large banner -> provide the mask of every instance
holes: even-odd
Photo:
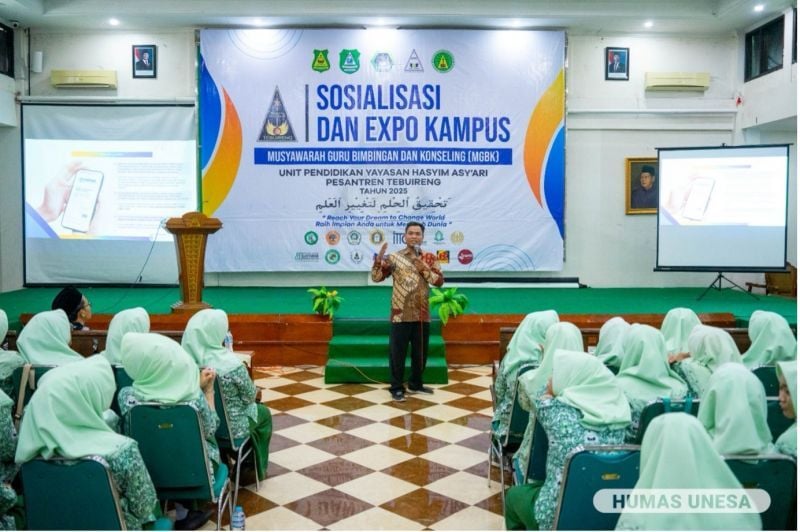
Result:
[[[209,240],[207,271],[349,271],[369,269],[374,253],[386,241],[392,250],[403,246],[403,228],[411,220],[426,224],[424,250],[434,252],[446,271],[557,271],[563,263],[564,151],[564,32],[536,31],[392,30],[205,30],[201,32],[200,106],[203,211],[222,220],[225,227]]]

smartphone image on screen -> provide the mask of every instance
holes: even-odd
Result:
[[[62,219],[61,224],[64,228],[71,229],[78,232],[88,232],[95,212],[97,201],[102,185],[104,176],[102,172],[94,170],[81,169],[76,172],[71,190]]]
[[[685,218],[696,221],[700,221],[704,218],[715,182],[713,178],[699,178],[694,180],[682,210],[682,214]]]

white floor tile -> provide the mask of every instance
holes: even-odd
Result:
[[[319,449],[305,445],[300,445],[281,450],[276,452],[270,453],[269,457],[270,461],[287,469],[294,471],[335,458],[336,456]],[[285,477],[281,476],[282,480]]]
[[[499,483],[494,483],[490,486],[487,486],[485,477],[472,474],[461,471],[441,479],[431,484],[426,485],[426,489],[437,492],[470,505],[473,505],[490,497],[499,492]]]
[[[471,506],[460,511],[434,524],[430,528],[433,530],[505,530],[505,525],[503,516],[494,513],[477,507]]]
[[[336,489],[377,506],[391,500],[402,496],[419,488],[418,486],[394,477],[379,472],[375,472],[358,478],[337,486]]]
[[[487,460],[487,452],[479,452],[468,448],[455,445],[449,445],[424,454],[420,457],[435,462],[460,470],[467,469],[479,463]]]
[[[272,483],[269,479],[261,483],[260,488],[256,493],[262,497],[280,505],[284,505],[292,502],[326,490],[330,488],[328,485],[295,472],[291,472],[281,476]]]

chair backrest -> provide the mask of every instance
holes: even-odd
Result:
[[[544,481],[546,477],[546,464],[549,447],[549,440],[546,432],[540,422],[536,419],[534,427],[533,443],[530,456],[528,462],[528,468],[526,481],[534,480],[537,481]]]
[[[163,405],[152,403],[143,403],[133,407],[128,414],[127,433],[138,443],[141,454],[149,472],[159,499],[193,499],[216,500],[214,496],[213,479],[208,469],[208,454],[198,412],[188,404]]]
[[[777,397],[767,397],[767,421],[773,440],[774,441],[790,427],[795,421],[784,416]]]
[[[788,527],[790,514],[794,514],[793,508],[796,508],[796,461],[790,457],[783,455],[764,455],[755,457],[742,455],[725,455],[725,461],[745,489],[763,489],[770,495],[770,504],[767,510],[761,514],[763,530],[794,530]]]
[[[538,367],[533,364],[525,364],[517,371],[517,377],[513,383],[514,390],[513,395],[512,411],[508,426],[508,430],[503,445],[506,446],[513,443],[521,443],[529,420],[529,412],[522,408],[519,402],[520,387],[518,385],[518,380],[520,376],[529,371]]]
[[[640,417],[638,429],[635,442],[637,445],[641,444],[643,438],[647,427],[654,418],[662,414],[669,412],[686,412],[696,417],[699,409],[699,400],[688,397],[676,401],[665,397],[654,401],[648,404],[643,410]]]
[[[570,453],[566,460],[562,477],[562,482],[556,505],[554,524],[556,530],[614,530],[620,513],[603,513],[596,509],[593,500],[596,493],[602,489],[612,489],[616,490],[633,489],[639,477],[640,452],[638,446],[626,445],[612,445],[608,446],[586,446]]]
[[[234,445],[234,437],[230,430],[229,416],[225,397],[222,393],[218,378],[214,378],[214,385],[215,410],[218,415],[220,421],[215,434],[218,444],[222,447],[230,447]]]
[[[134,380],[128,375],[123,366],[119,365],[112,365],[116,387],[111,405],[112,410],[119,415],[120,411],[118,401],[118,396],[119,392],[122,388],[132,386]]]
[[[23,410],[30,400],[38,385],[38,381],[49,371],[58,366],[26,364],[15,369],[12,374],[12,399],[15,403],[14,421],[18,426],[22,416]]]
[[[36,459],[22,464],[21,471],[27,526],[28,530],[125,530],[125,523],[118,493],[107,463],[98,457],[89,457],[77,460],[55,459]]]
[[[752,369],[752,371],[761,382],[764,387],[767,398],[768,397],[778,396],[779,390],[779,385],[775,365],[762,365]]]

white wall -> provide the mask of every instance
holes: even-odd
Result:
[[[656,156],[656,147],[711,145],[740,143],[746,136],[741,128],[743,110],[736,107],[735,97],[744,92],[740,62],[740,38],[735,35],[704,37],[633,35],[568,35],[567,114],[566,259],[563,271],[535,276],[576,277],[593,287],[640,286],[699,286],[711,283],[712,273],[655,273],[656,215],[625,215],[624,157]],[[31,93],[36,96],[73,95],[114,96],[121,99],[165,99],[195,97],[195,49],[193,32],[129,33],[101,32],[77,34],[39,31],[31,35],[31,49],[44,51],[44,72],[31,78]],[[0,291],[21,287],[21,202],[18,128],[0,128],[0,179],[4,192],[0,197]],[[367,272],[339,274],[208,274],[206,285],[255,285],[274,284],[304,286],[323,284],[367,284]],[[115,91],[72,92],[49,87],[49,70],[56,68],[105,68],[118,70],[119,88]],[[704,93],[645,93],[644,72],[694,71],[711,73],[711,88]],[[158,48],[158,79],[131,79],[131,44],[156,44]],[[604,81],[604,47],[630,47],[630,81]],[[791,199],[790,257],[796,256],[796,196]],[[759,134],[773,142],[796,142],[796,130]],[[770,95],[752,93],[745,105],[770,107]],[[764,278],[757,275],[739,275],[736,281]],[[797,151],[792,149],[793,167]],[[796,79],[796,68],[789,76]]]

